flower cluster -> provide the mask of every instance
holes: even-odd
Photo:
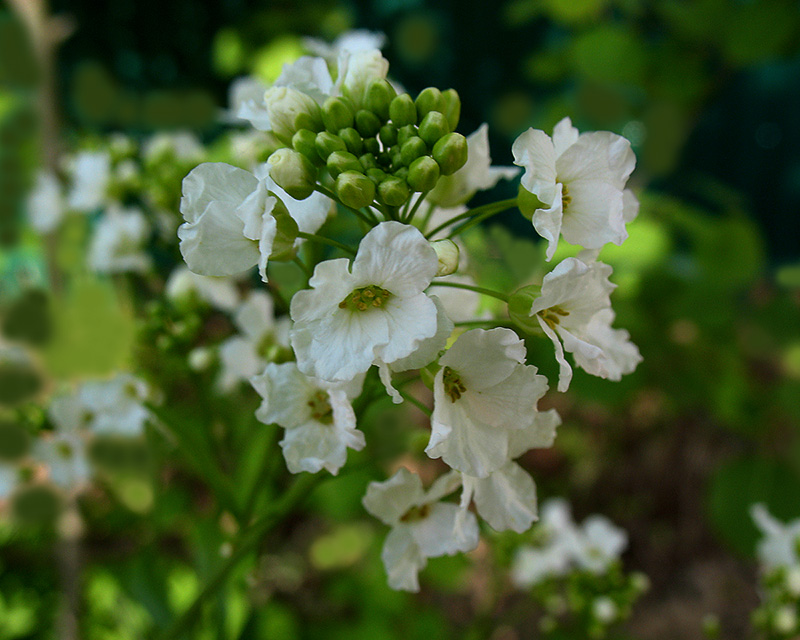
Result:
[[[515,162],[525,169],[519,198],[472,209],[463,206],[474,194],[518,173],[517,167],[492,167],[485,124],[467,138],[456,131],[461,105],[456,91],[425,88],[414,99],[387,80],[388,63],[377,49],[360,48],[325,57],[305,56],[288,65],[272,87],[242,83],[232,112],[266,134],[274,147],[265,163],[242,168],[222,163],[201,163],[184,178],[180,209],[185,221],[178,230],[181,253],[195,277],[236,277],[256,266],[262,281],[274,289],[274,264],[292,262],[306,280],[284,303],[290,314],[277,320],[265,294],[252,293],[234,317],[241,334],[219,350],[224,365],[218,387],[224,392],[247,375],[262,401],[255,417],[285,429],[280,445],[290,472],[340,472],[351,449],[357,451],[370,444],[358,424],[360,408],[375,400],[381,384],[395,404],[408,400],[430,414],[431,433],[424,453],[449,467],[426,491],[419,476],[402,467],[388,480],[370,484],[363,502],[367,510],[392,528],[381,554],[393,589],[419,590],[418,574],[429,558],[472,550],[479,543],[478,515],[494,529],[525,532],[538,517],[535,481],[516,460],[530,449],[551,447],[561,420],[556,411],[538,409],[550,385],[529,360],[525,342],[517,332],[552,339],[560,367],[558,391],[566,391],[573,375],[564,350],[588,373],[615,381],[634,370],[641,358],[626,331],[612,328],[610,267],[596,260],[603,244],[625,240],[625,224],[636,214],[636,200],[624,185],[635,164],[628,141],[611,133],[579,134],[567,119],[557,126],[552,139],[540,131],[528,130],[514,143]],[[481,287],[464,270],[469,258],[459,236],[482,219],[513,207],[530,214],[534,229],[548,241],[547,258],[552,258],[559,236],[588,250],[560,263],[538,283],[527,283],[511,295]],[[618,553],[618,536],[594,522],[582,535],[559,532],[573,551],[595,568]],[[506,302],[505,310],[482,316],[465,314],[479,295]],[[408,389],[417,379],[428,385],[432,410]],[[185,280],[185,288],[217,298],[219,292]],[[609,536],[615,547],[609,550],[594,535]],[[473,297],[467,304],[452,300],[455,293]]]

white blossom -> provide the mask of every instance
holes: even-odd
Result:
[[[439,502],[441,498],[453,492],[459,485],[459,474],[451,472],[437,479],[428,491],[424,491],[419,477],[402,467],[394,476],[383,482],[371,482],[362,503],[368,512],[392,528],[386,539],[382,552],[382,559],[388,575],[389,586],[395,590],[419,591],[418,572],[425,567],[429,558],[469,551],[478,545],[478,526],[474,514],[462,511],[456,504]]]
[[[72,491],[80,489],[91,477],[92,473],[86,448],[86,439],[77,433],[56,433],[41,437],[33,444],[33,458],[45,467],[48,479],[57,486],[66,491]]]
[[[42,170],[37,173],[35,186],[29,195],[26,204],[27,218],[33,228],[40,233],[49,233],[57,227],[63,217],[65,210],[65,204],[60,183],[55,175],[50,171]]]
[[[231,84],[228,93],[228,110],[223,116],[223,120],[227,122],[234,122],[238,120],[248,121],[256,130],[265,131],[270,131],[270,122],[264,101],[264,94],[269,87],[257,78],[252,76],[246,76],[235,79]]]
[[[144,246],[150,234],[150,227],[142,211],[135,207],[123,208],[115,205],[109,208],[100,218],[94,230],[88,251],[88,265],[93,271],[102,273],[144,272],[150,269],[152,262],[150,256],[144,251]]]
[[[763,535],[757,546],[757,556],[762,565],[768,569],[783,567],[787,568],[800,565],[800,517],[788,523],[783,523],[772,516],[764,504],[759,503],[751,506],[750,513],[756,525]]]
[[[68,195],[68,205],[71,209],[81,212],[89,212],[102,206],[105,202],[107,189],[111,173],[111,160],[109,154],[104,151],[92,152],[84,151],[79,153],[71,161],[71,171],[72,185]]]
[[[567,242],[592,249],[599,248],[609,242],[619,245],[627,238],[624,193],[625,184],[635,165],[635,157],[627,139],[609,132],[594,132],[581,134],[573,127],[568,117],[556,124],[552,138],[540,130],[530,129],[519,136],[512,146],[515,164],[525,168],[521,185],[536,196],[543,205],[533,213],[532,222],[537,232],[548,241],[546,256],[550,261],[555,251],[561,234]],[[632,203],[628,202],[628,217],[636,214],[631,212]]]
[[[386,41],[386,37],[383,33],[364,30],[350,30],[341,34],[330,44],[321,39],[309,37],[303,38],[303,44],[313,55],[318,56],[332,63],[336,61],[341,51],[352,52],[367,51],[375,49],[382,49]]]
[[[165,294],[168,299],[179,302],[195,296],[212,307],[224,311],[233,311],[239,303],[239,294],[234,281],[230,278],[203,276],[194,273],[184,266],[180,266],[172,271],[165,285]]]

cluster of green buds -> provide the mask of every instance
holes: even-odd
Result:
[[[434,188],[440,176],[450,176],[467,163],[467,143],[464,136],[455,132],[460,117],[460,98],[455,90],[424,89],[414,101],[409,94],[398,94],[386,79],[375,79],[366,88],[362,96],[343,95],[329,98],[320,106],[307,96],[299,97],[294,89],[278,88],[267,91],[266,101],[275,134],[292,148],[279,149],[270,156],[270,176],[288,193],[299,200],[309,196],[318,181],[332,191],[343,204],[356,209],[376,203],[380,206],[398,207],[407,203],[413,192],[425,193]]]

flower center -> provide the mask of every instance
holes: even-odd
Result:
[[[416,522],[423,520],[429,515],[431,508],[429,504],[422,504],[424,505],[411,507],[400,519],[400,521],[405,523]]]
[[[466,390],[466,388],[457,372],[447,366],[443,369],[443,380],[445,392],[454,404]]]
[[[562,183],[562,213],[566,211],[568,207],[572,202],[572,198],[569,194],[569,190],[566,184]]]
[[[540,312],[540,316],[551,329],[555,329],[555,325],[560,324],[560,318],[565,317],[570,315],[570,312],[565,310],[561,306],[556,305]]]
[[[314,419],[323,424],[328,425],[333,424],[333,414],[331,406],[328,399],[328,394],[321,390],[317,390],[306,403],[311,409],[311,414]]]
[[[391,292],[376,285],[371,285],[361,288],[355,289],[339,303],[339,308],[354,311],[365,311],[371,308],[378,308],[383,306],[385,302],[391,298],[393,294]]]

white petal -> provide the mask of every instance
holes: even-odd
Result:
[[[537,499],[535,483],[530,475],[516,463],[510,462],[484,479],[478,479],[475,484],[474,501],[479,514],[484,519],[497,531],[512,530],[518,533],[526,531],[537,518]]]
[[[563,185],[559,182],[555,187],[553,200],[551,206],[545,209],[536,209],[531,219],[533,227],[539,235],[549,242],[546,251],[546,257],[547,261],[551,260],[555,253],[562,228],[563,220],[562,193]]]
[[[273,86],[287,86],[311,96],[316,102],[320,104],[331,95],[333,88],[333,82],[325,60],[319,57],[303,56],[290,64],[285,64],[281,74]]]
[[[572,370],[569,364],[564,357],[564,351],[560,341],[555,332],[544,322],[540,316],[536,317],[543,331],[552,342],[554,346],[556,359],[559,365],[559,374],[558,391],[563,393],[568,390],[572,377]]]
[[[573,126],[569,117],[565,117],[554,126],[552,138],[556,157],[561,156],[565,150],[577,142],[579,137],[578,129]]]
[[[492,387],[506,379],[515,370],[517,365],[524,362],[526,354],[524,342],[511,329],[497,328],[492,330],[474,329],[462,334],[440,360],[442,367],[448,366],[458,373],[468,390],[479,391]]]
[[[305,472],[316,473],[323,468],[336,475],[346,461],[348,447],[358,450],[364,447],[363,433],[354,429],[339,429],[333,425],[323,424],[315,420],[310,420],[302,425],[288,429],[280,443],[288,469],[293,473]]]
[[[519,136],[512,145],[512,151],[514,158],[514,164],[524,167],[525,171],[520,183],[529,191],[537,196],[542,203],[549,206],[553,203],[556,193],[556,155],[552,140],[542,131],[531,128]]]
[[[623,196],[621,191],[607,182],[598,180],[577,180],[569,184],[569,194],[572,200],[562,217],[561,233],[567,242],[589,248],[599,248],[610,242],[620,245],[628,236],[623,217]]]
[[[368,512],[386,524],[391,526],[397,524],[402,516],[412,507],[424,504],[425,496],[419,476],[402,466],[391,478],[382,482],[371,482],[368,486],[366,494],[362,500],[362,504]]]
[[[220,370],[217,385],[218,389],[223,392],[231,391],[240,382],[248,380],[260,370],[263,364],[255,349],[255,344],[239,336],[234,336],[221,343],[219,347]]]
[[[252,342],[260,342],[263,338],[274,330],[274,309],[271,295],[261,291],[253,291],[243,303],[237,309],[233,319],[238,330],[246,336]]]
[[[423,368],[432,362],[444,347],[454,328],[454,324],[446,314],[444,306],[437,296],[429,296],[437,308],[437,322],[435,335],[420,342],[416,349],[409,356],[392,361],[390,369],[399,372]]]
[[[264,424],[277,424],[285,428],[293,428],[308,422],[311,418],[311,413],[307,402],[316,390],[308,378],[299,371],[295,363],[290,362],[281,364],[269,363],[261,374],[249,377],[251,384],[264,400],[256,412],[256,418]]]
[[[552,446],[556,435],[556,429],[561,423],[561,418],[554,408],[547,411],[537,413],[533,424],[525,428],[512,431],[509,436],[509,458],[513,459],[534,448],[548,448]]]
[[[436,503],[431,505],[428,515],[419,521],[413,522],[408,525],[412,535],[418,546],[422,555],[429,558],[470,551],[478,545],[478,526],[474,514],[467,512],[463,519],[460,535],[454,535],[457,518],[461,510],[457,505],[448,503]]]
[[[582,134],[576,143],[567,148],[558,158],[556,165],[558,180],[570,184],[578,179],[604,181],[621,191],[625,184],[635,165],[635,156],[627,139],[609,132],[591,132]]]
[[[388,327],[389,339],[386,345],[376,349],[375,355],[390,365],[395,361],[412,355],[424,341],[435,336],[437,329],[437,309],[435,304],[425,293],[420,293],[411,297],[402,298],[392,297],[378,310],[384,316]],[[364,315],[371,312],[367,311],[360,315]]]
[[[419,592],[418,572],[426,566],[427,560],[421,553],[407,526],[399,526],[392,529],[388,535],[384,544],[381,556],[387,573],[389,586],[393,589],[415,592]]]
[[[258,180],[251,173],[224,163],[203,163],[194,168],[184,179],[182,185],[182,197],[180,205],[180,210],[186,222],[194,222],[203,214],[210,203],[219,202],[227,204],[231,210],[239,206],[258,186]]]

